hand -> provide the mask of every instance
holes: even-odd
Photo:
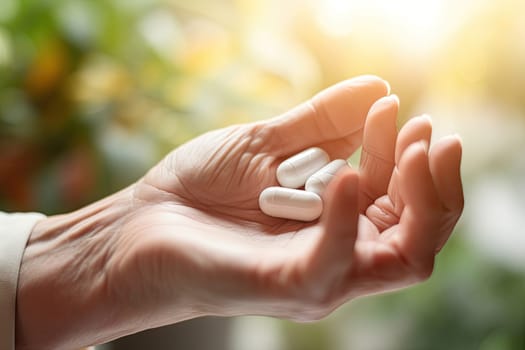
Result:
[[[17,343],[22,344],[47,344],[55,348],[79,346],[105,341],[144,329],[205,315],[261,314],[300,320],[319,319],[350,298],[403,286],[428,277],[436,250],[449,235],[461,210],[461,185],[459,177],[460,144],[455,139],[445,140],[435,146],[429,156],[419,143],[428,128],[415,121],[406,126],[398,137],[394,127],[398,101],[387,98],[379,100],[366,118],[367,113],[374,101],[388,93],[387,84],[378,78],[364,77],[341,83],[319,94],[310,101],[275,119],[210,132],[178,148],[130,188],[78,212],[42,221],[33,232],[23,260],[19,293]],[[275,169],[282,160],[308,147],[320,146],[334,158],[348,158],[362,143],[364,148],[362,169],[359,174],[350,171],[339,174],[324,196],[325,210],[319,222],[305,223],[268,217],[258,210],[257,199],[262,189],[276,184]],[[54,311],[54,322],[49,322],[50,311]],[[394,147],[399,155],[396,163]]]

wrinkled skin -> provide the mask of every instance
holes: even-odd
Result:
[[[51,348],[71,348],[105,341],[145,329],[204,315],[224,316],[254,314],[306,321],[320,319],[348,300],[361,296],[401,288],[427,279],[432,271],[435,256],[450,235],[462,211],[463,197],[460,175],[461,143],[457,137],[446,137],[430,147],[431,122],[425,117],[412,118],[397,134],[396,125],[398,99],[388,95],[388,85],[379,78],[366,76],[343,82],[324,91],[309,101],[274,119],[212,131],[177,148],[135,184],[107,199],[74,213],[42,220],[34,229],[23,260],[17,314],[17,343],[22,348],[35,348],[36,343]],[[340,171],[323,196],[324,211],[320,220],[305,223],[266,216],[258,209],[258,195],[264,188],[277,185],[275,171],[281,161],[311,146],[318,146],[326,150],[332,159],[347,158],[362,144],[363,148],[359,169]],[[54,310],[54,322],[49,323],[49,310]]]

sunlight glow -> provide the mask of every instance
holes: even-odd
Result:
[[[313,3],[313,10],[315,14],[315,19],[319,27],[327,34],[331,36],[344,36],[350,34],[352,29],[351,24],[352,17],[354,10],[354,3],[350,1],[338,0],[320,0]]]
[[[446,25],[444,16],[447,0],[429,0],[425,1],[415,0],[399,0],[395,1],[385,0],[312,0],[311,7],[313,15],[318,26],[326,35],[334,37],[346,36],[354,32],[372,32],[387,36],[393,40],[403,43],[408,42],[412,45],[416,44],[428,47],[433,45],[445,32]]]

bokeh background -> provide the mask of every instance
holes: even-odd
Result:
[[[464,141],[463,172],[466,196],[465,213],[452,239],[437,259],[435,274],[428,282],[401,292],[354,301],[319,323],[304,325],[265,318],[208,319],[161,330],[149,338],[121,341],[121,348],[175,348],[169,336],[177,338],[178,348],[275,350],[344,349],[372,350],[449,349],[514,350],[525,349],[525,85],[525,2],[521,0],[192,0],[0,0],[0,209],[6,211],[40,211],[51,214],[73,210],[132,183],[171,149],[202,132],[233,123],[253,121],[279,114],[330,84],[358,74],[373,73],[388,79],[401,100],[399,125],[412,116],[427,112],[433,116],[435,137],[458,132]]]

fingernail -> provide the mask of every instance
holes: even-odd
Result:
[[[391,91],[391,86],[389,82],[385,80],[382,81],[386,84],[387,88],[387,95],[390,95]]]
[[[425,114],[420,115],[419,118],[422,118],[420,119],[428,121],[428,123],[432,125],[432,119],[430,115],[425,113]]]
[[[384,98],[387,98],[393,101],[399,105],[400,103],[399,97],[395,94],[391,94]]]
[[[367,75],[363,75],[350,79],[354,82],[363,82],[380,81],[384,81],[383,79],[375,75],[369,74]]]
[[[368,113],[370,115],[377,112],[390,107],[393,104],[397,104],[395,105],[399,106],[399,99],[396,94],[392,94],[384,97],[382,97],[375,102],[370,109]]]
[[[458,141],[461,145],[463,144],[463,140],[461,136],[457,133],[454,134],[450,136],[452,137],[458,140]]]
[[[461,146],[463,143],[461,136],[457,133],[443,137],[444,140],[455,140],[460,143]]]
[[[394,103],[399,105],[399,99],[397,95],[393,94],[390,95],[382,97],[378,100],[380,105],[390,104]]]
[[[389,82],[375,75],[368,74],[370,75],[362,75],[351,79],[352,82],[365,83],[376,81],[382,81],[385,85],[387,90],[386,95],[390,95],[391,89]]]
[[[408,122],[412,123],[415,122],[423,121],[427,122],[431,127],[432,125],[432,119],[430,115],[426,114],[423,114],[415,116],[408,120]]]
[[[362,75],[351,79],[352,84],[353,83],[365,83],[376,82],[380,81],[384,83],[387,90],[386,95],[389,95],[391,91],[391,87],[389,83],[385,80],[375,75]]]

